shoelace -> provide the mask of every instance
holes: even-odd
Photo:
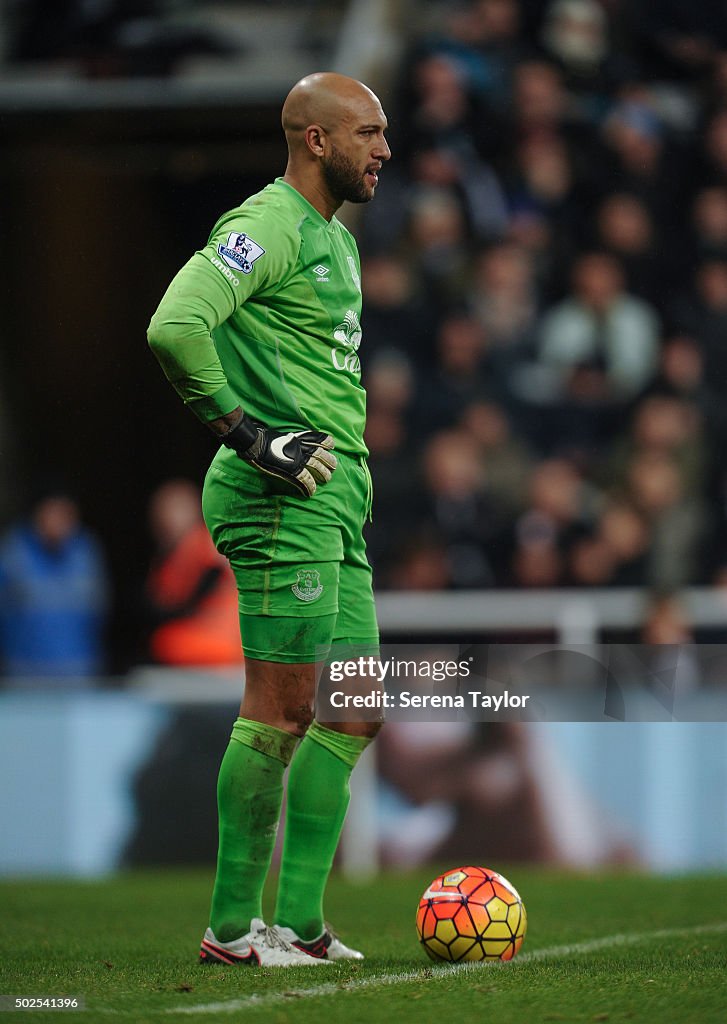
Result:
[[[288,941],[284,939],[274,927],[266,925],[255,933],[256,937],[260,937],[267,945],[279,948],[287,952],[300,953],[300,950],[295,949]]]

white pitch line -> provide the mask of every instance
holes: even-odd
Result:
[[[510,962],[466,962],[450,965],[427,967],[411,971],[376,975],[347,981],[334,981],[310,987],[260,994],[252,994],[243,998],[167,1009],[163,1012],[170,1014],[203,1014],[239,1011],[246,1008],[268,1006],[302,999],[319,998],[345,992],[354,992],[370,988],[392,986],[414,981],[433,982],[447,980],[457,975],[493,967],[511,970],[526,963],[591,953],[612,947],[636,945],[643,942],[678,937],[727,932],[727,921],[687,928],[671,928],[638,933],[616,934],[582,942],[544,948],[520,955]],[[312,971],[326,971],[326,967],[310,967]]]

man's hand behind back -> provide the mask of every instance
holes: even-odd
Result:
[[[244,414],[239,423],[221,437],[222,443],[235,451],[239,457],[252,464],[261,471],[289,482],[305,497],[310,497],[316,492],[317,485],[329,482],[337,463],[332,451],[334,442],[331,436],[322,432],[311,430],[283,432],[267,427]]]

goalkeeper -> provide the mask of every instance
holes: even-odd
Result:
[[[350,644],[369,653],[378,650],[378,631],[362,528],[372,500],[364,440],[365,394],[360,382],[361,301],[360,262],[354,239],[334,215],[344,200],[360,203],[373,199],[382,163],[390,158],[384,113],[376,96],[364,84],[338,74],[318,73],[297,82],[283,104],[282,119],[289,155],[285,174],[218,220],[205,247],[193,255],[173,280],[150,323],[148,340],[166,375],[186,404],[222,441],[205,479],[202,511],[216,546],[229,559],[238,583],[241,633],[246,657],[245,693],[218,779],[219,851],[209,926],[202,942],[200,958],[230,964],[295,965],[362,957],[329,931],[323,921],[322,898],[346,814],[351,770],[378,728],[375,722],[323,723],[313,720],[316,661],[331,644]],[[262,921],[261,893],[271,860],[281,806],[283,774],[289,763],[287,814],[274,924]]]

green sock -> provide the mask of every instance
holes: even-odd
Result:
[[[303,940],[313,939],[323,932],[323,895],[341,833],[350,796],[349,779],[358,758],[370,741],[366,738],[349,736],[326,728],[314,721],[292,760],[288,780],[286,825],[274,923],[292,928]]]
[[[238,718],[220,768],[217,790],[219,825],[219,843],[216,878],[212,898],[210,925],[218,941],[230,941],[249,931],[251,918],[262,917],[262,891],[274,847],[282,799],[282,782],[284,771],[292,756],[297,738],[284,731],[268,725]]]

